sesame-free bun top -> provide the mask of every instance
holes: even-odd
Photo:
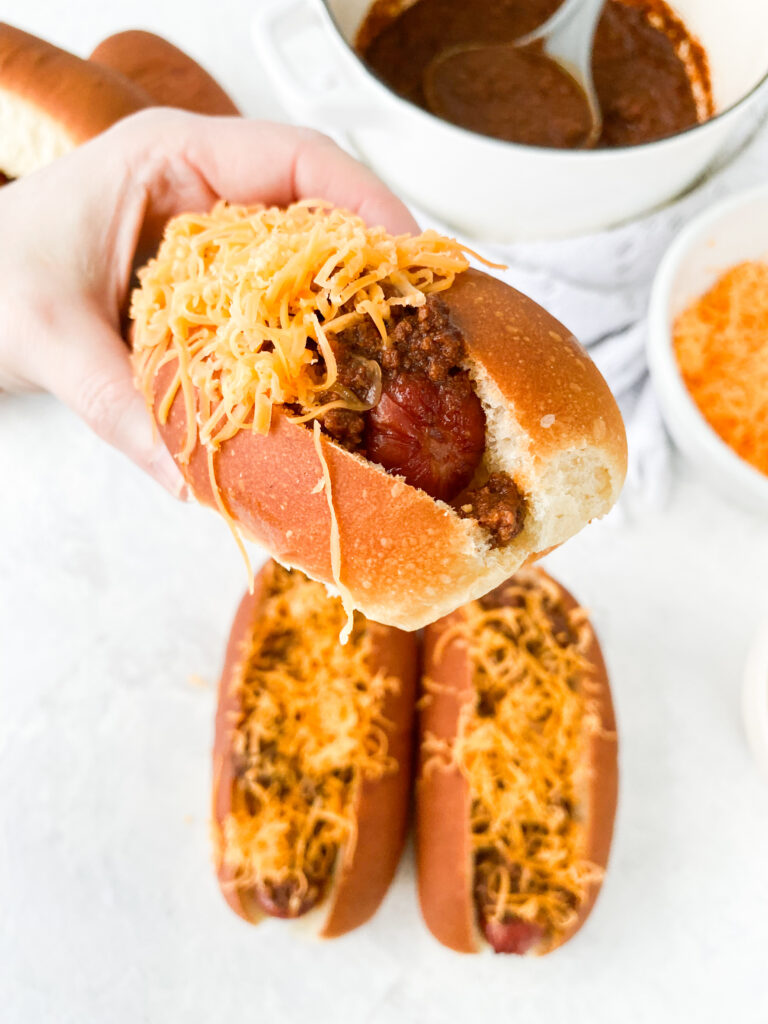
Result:
[[[90,56],[90,60],[122,74],[146,91],[155,104],[177,108],[208,115],[239,115],[239,110],[227,94],[210,74],[188,55],[165,39],[144,30],[129,30],[112,35],[100,43]]]
[[[211,482],[211,467],[224,505],[243,532],[263,544],[277,560],[333,587],[341,580],[356,606],[372,620],[414,631],[493,588],[529,559],[565,541],[593,518],[606,514],[617,498],[626,470],[626,441],[621,417],[606,383],[582,348],[562,325],[524,295],[487,274],[471,269],[456,273],[449,288],[439,293],[466,344],[467,368],[486,413],[485,471],[509,473],[525,497],[526,515],[522,532],[508,545],[494,548],[487,532],[473,519],[460,517],[453,508],[303,424],[293,422],[274,404],[266,434],[246,428],[223,440],[212,456],[198,436],[190,446],[188,410],[181,388],[170,403],[162,404],[180,366],[171,349],[143,387],[162,435],[198,500],[217,506],[217,496]],[[135,358],[139,377],[154,366],[152,346],[162,333],[166,314],[146,300],[133,306]],[[321,486],[326,462],[337,526],[341,570],[336,578],[332,563],[332,518],[326,489]]]
[[[151,97],[139,86],[109,68],[83,60],[45,41],[7,24],[0,23],[0,170],[10,178],[20,177],[46,165],[107,128],[123,117],[152,104]]]

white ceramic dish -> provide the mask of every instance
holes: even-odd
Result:
[[[747,259],[768,259],[768,187],[762,187],[737,194],[715,205],[693,220],[673,242],[660,264],[652,290],[648,328],[648,351],[649,365],[664,418],[671,433],[680,448],[715,487],[740,504],[768,514],[768,478],[737,455],[712,429],[698,410],[683,382],[671,343],[672,324],[675,317],[692,301],[705,292],[728,267]]]
[[[768,780],[768,619],[758,633],[749,654],[745,668],[742,707],[745,731],[755,759]]]
[[[497,141],[448,124],[395,95],[366,69],[353,51],[354,38],[371,0],[271,0],[254,15],[253,38],[257,52],[292,119],[338,133],[399,193],[467,235],[490,242],[567,236],[612,226],[661,204],[684,191],[749,130],[768,91],[768,4],[763,0],[674,0],[673,6],[708,52],[717,117],[671,138],[634,147],[579,152],[548,149]]]

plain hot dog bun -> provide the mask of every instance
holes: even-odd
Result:
[[[322,938],[336,937],[364,923],[376,911],[395,873],[405,839],[411,779],[411,753],[417,658],[414,636],[358,618],[348,645],[341,647],[337,638],[345,616],[338,600],[328,598],[322,586],[271,562],[257,576],[253,593],[245,595],[233,624],[221,679],[215,731],[213,813],[216,865],[223,895],[235,913],[254,924],[269,915],[304,918]],[[325,860],[325,884],[310,869],[320,854]],[[294,828],[293,838],[282,842],[273,838],[286,823]],[[297,846],[308,843],[306,850],[303,861]]]
[[[178,108],[205,115],[239,115],[240,111],[227,94],[209,73],[184,52],[163,38],[144,30],[127,30],[111,36],[100,43],[89,57],[91,61],[124,75],[151,96],[154,104]]]
[[[343,211],[312,211],[295,206],[286,211],[218,207],[209,215],[184,217],[171,224],[157,259],[140,273],[142,286],[133,297],[133,344],[136,375],[164,440],[198,500],[225,511],[244,534],[263,544],[276,559],[336,588],[369,617],[411,631],[492,589],[527,560],[559,544],[613,506],[626,470],[626,439],[619,410],[599,371],[566,328],[526,296],[487,274],[471,269],[459,244],[434,234],[394,239]],[[267,334],[273,347],[284,345],[280,317],[295,331],[298,318],[329,345],[313,305],[323,308],[325,324],[346,318],[349,308],[371,310],[372,277],[383,274],[395,259],[401,264],[384,285],[410,295],[405,320],[392,334],[411,332],[431,354],[461,338],[460,374],[447,378],[449,392],[460,377],[471,378],[469,401],[482,404],[481,460],[474,474],[478,482],[492,474],[515,487],[525,505],[522,520],[500,544],[476,514],[472,496],[444,502],[314,428],[291,420],[307,406],[265,405],[264,393],[286,362],[259,349],[258,360],[272,360],[259,383],[257,411],[238,429],[247,407],[230,396],[250,383],[254,360],[246,353],[233,359],[232,331],[245,347]],[[328,309],[328,288],[317,294],[315,276],[327,274],[338,254],[339,263],[360,256],[362,297]],[[221,404],[210,374],[226,363],[231,386]],[[241,233],[265,238],[263,271],[261,251],[242,247]],[[211,413],[230,403],[225,419],[211,427]],[[455,453],[444,443],[436,461],[450,463]],[[442,319],[434,338],[428,328],[433,313]],[[321,245],[324,216],[334,221]],[[394,411],[401,418],[411,415],[407,402]],[[463,431],[462,407],[450,413]],[[434,392],[425,372],[415,376]],[[381,298],[372,316],[384,318]],[[424,294],[412,283],[427,280]],[[341,294],[344,299],[355,289],[355,281]]]
[[[101,132],[123,117],[152,104],[151,98],[142,88],[111,69],[81,59],[43,40],[4,23],[0,23],[0,172],[12,179],[35,171]]]
[[[611,844],[618,785],[616,727],[606,669],[594,630],[570,594],[539,569],[525,569],[484,599],[464,607],[426,629],[423,673],[425,682],[420,719],[420,767],[416,786],[418,886],[424,922],[441,943],[460,952],[476,952],[496,946],[498,952],[545,954],[563,944],[582,927],[598,895]],[[482,920],[480,906],[497,908]]]

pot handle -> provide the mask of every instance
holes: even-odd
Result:
[[[360,82],[353,79],[349,69],[343,66],[344,54],[340,53],[327,25],[327,15],[320,0],[271,0],[259,6],[252,20],[252,41],[258,57],[293,120],[312,127],[330,130],[345,130],[371,122],[372,110],[361,96]]]

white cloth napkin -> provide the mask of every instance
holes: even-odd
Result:
[[[663,425],[647,371],[645,348],[646,318],[649,295],[655,272],[663,253],[683,225],[712,202],[735,191],[768,180],[768,127],[765,104],[731,149],[730,158],[711,171],[703,181],[683,197],[641,218],[605,232],[563,240],[495,246],[462,239],[489,257],[508,266],[508,270],[493,272],[544,306],[582,341],[602,372],[617,399],[624,415],[629,441],[629,469],[622,503],[625,511],[638,506],[663,507],[669,494],[671,483],[670,441]],[[455,233],[416,208],[413,212],[422,227],[431,226],[450,234]]]

